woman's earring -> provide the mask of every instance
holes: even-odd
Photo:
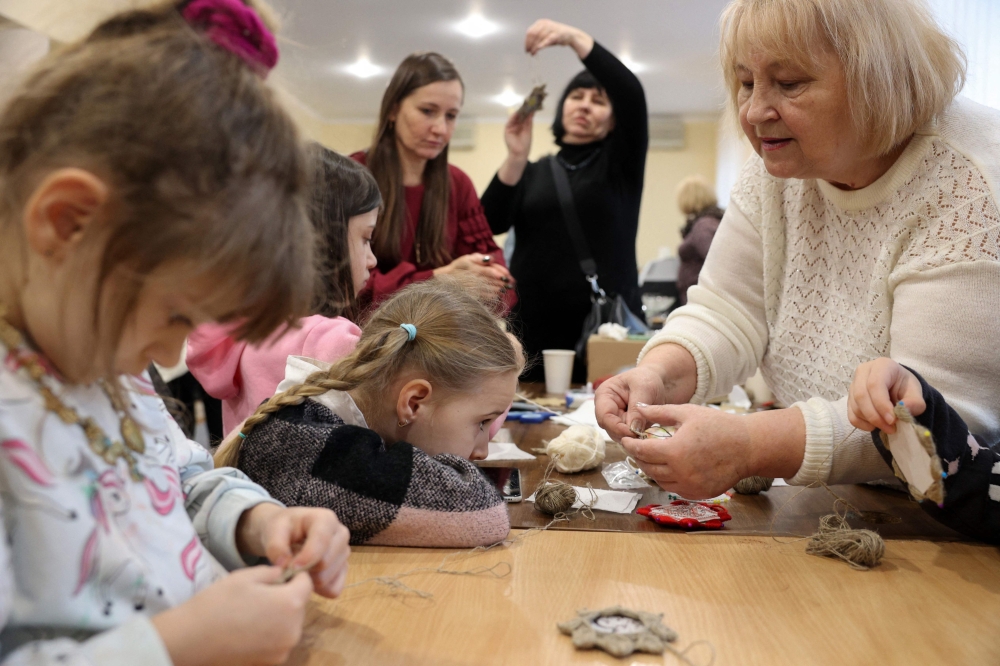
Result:
[[[410,423],[407,419],[397,423],[397,426],[401,428],[406,427],[411,424]]]

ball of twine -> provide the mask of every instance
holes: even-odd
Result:
[[[885,547],[884,541],[879,534],[870,530],[851,528],[844,517],[836,514],[821,517],[819,531],[809,539],[806,549],[807,554],[840,558],[856,569],[867,569],[878,565],[884,555]]]
[[[546,480],[535,490],[535,507],[546,514],[553,515],[567,512],[576,500],[576,492],[571,485],[561,481]]]
[[[734,489],[738,494],[752,495],[756,495],[771,488],[774,479],[765,477],[753,476],[741,480],[735,484]]]

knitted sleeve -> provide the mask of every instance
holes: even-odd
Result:
[[[343,420],[323,405],[309,399],[301,405],[284,408],[250,433],[241,452],[239,467],[287,505],[324,507],[333,510],[351,533],[351,543],[427,547],[470,547],[493,544],[503,539],[510,530],[506,507],[499,493],[471,462],[448,455],[431,457],[404,441],[386,447],[378,434],[367,428],[344,424]]]
[[[691,353],[697,364],[697,390],[690,402],[700,403],[728,392],[755,372],[768,343],[768,331],[764,312],[763,253],[761,235],[736,204],[732,204],[726,212],[715,236],[697,284],[688,289],[688,304],[676,310],[668,319],[664,328],[649,341],[640,354],[640,361],[650,349],[661,344],[674,343],[681,345]]]
[[[970,434],[968,427],[959,414],[947,404],[943,396],[914,371],[921,384],[926,410],[915,419],[931,432],[937,453],[948,476],[944,479],[945,493],[944,503],[940,507],[928,500],[921,502],[921,507],[929,514],[942,523],[974,538],[995,544],[1000,543],[1000,442],[988,447],[983,439]],[[886,462],[891,463],[892,455],[883,444],[878,430],[871,434],[874,444]]]

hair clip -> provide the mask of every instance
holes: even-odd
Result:
[[[217,45],[239,57],[264,77],[278,62],[278,49],[273,35],[253,9],[239,0],[194,0],[183,7],[182,16],[188,23],[203,30],[209,39]]]
[[[402,323],[404,324],[400,324],[400,328],[407,332],[408,337],[408,341],[413,341],[417,334],[417,329],[415,325],[407,323]]]

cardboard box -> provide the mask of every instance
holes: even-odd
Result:
[[[648,338],[631,337],[623,341],[616,340],[601,336],[593,335],[588,339],[587,350],[587,381],[592,382],[635,366],[638,355],[647,342]]]

